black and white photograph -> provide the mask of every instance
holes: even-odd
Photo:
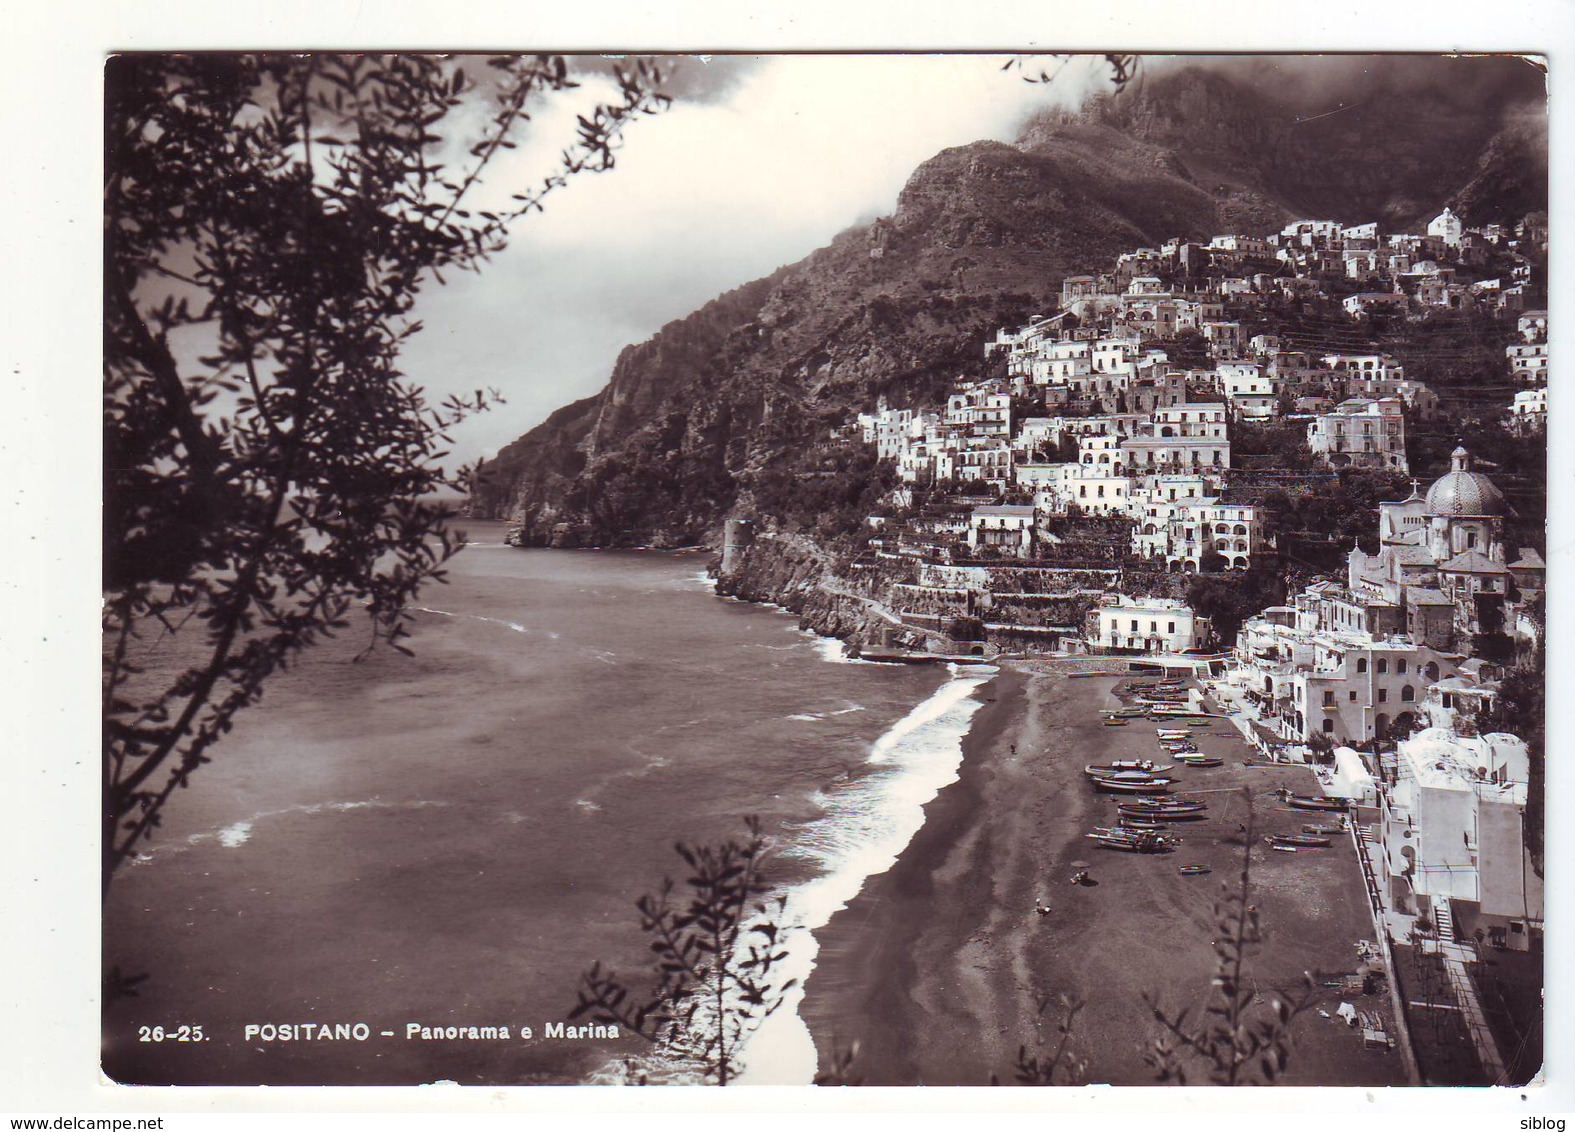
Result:
[[[1550,538],[1550,345],[1559,303],[1556,52],[1419,49],[1159,49],[1136,33],[1129,44],[752,50],[674,37],[674,50],[521,47],[130,44],[103,52],[100,187],[102,324],[96,635],[101,749],[70,756],[98,806],[78,906],[93,906],[97,1032],[78,1039],[97,1112],[200,1099],[243,1113],[247,1096],[501,1090],[526,1108],[561,1086],[743,1092],[788,1085],[853,1106],[917,1087],[978,1088],[1017,1107],[1105,1095],[1158,1109],[1250,1085],[1261,1096],[1464,1097],[1534,1115],[1558,1069],[1546,939],[1567,880],[1546,763],[1565,547]]]

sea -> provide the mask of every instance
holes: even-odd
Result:
[[[717,596],[702,552],[520,550],[503,545],[503,524],[466,521],[467,547],[452,561],[448,583],[425,588],[411,616],[410,658],[369,643],[360,625],[311,650],[277,676],[168,808],[162,827],[115,879],[104,912],[104,963],[136,990],[107,1000],[103,1014],[103,1072],[122,1083],[216,1085],[601,1084],[692,1080],[692,1071],[633,1036],[557,1037],[593,964],[618,973],[634,1001],[654,983],[653,958],[635,903],[670,879],[682,893],[687,871],[675,847],[744,837],[746,817],[758,816],[773,846],[766,872],[789,930],[775,982],[796,981],[777,1010],[743,1045],[744,1083],[809,1084],[816,1069],[816,1040],[796,1013],[799,990],[814,974],[815,932],[874,875],[888,869],[922,824],[924,804],[957,776],[963,739],[991,669],[877,664],[845,658],[840,643],[801,630],[788,612]]]

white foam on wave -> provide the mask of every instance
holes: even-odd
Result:
[[[846,701],[850,705],[840,709],[817,712],[800,713],[787,716],[788,721],[817,722],[828,718],[832,718],[866,710],[865,706]]]
[[[364,809],[405,810],[444,806],[449,803],[437,801],[385,802],[378,799],[371,800],[304,803],[273,810],[258,812],[250,817],[236,821],[216,831],[199,832],[187,836],[183,842],[173,842],[153,846],[139,853],[133,863],[150,864],[158,857],[197,847],[207,842],[215,841],[224,848],[240,848],[251,840],[256,823],[262,820],[295,814],[315,815],[327,812],[340,812]]]
[[[243,844],[249,839],[252,829],[252,821],[241,821],[219,831],[217,836],[220,844],[227,848],[235,848]]]
[[[427,607],[413,607],[414,611],[444,616],[459,619],[467,619],[481,622],[501,625],[520,633],[531,633],[530,629],[523,624],[509,620],[472,614],[464,614]],[[549,636],[556,638],[557,634],[549,634]]]
[[[846,653],[844,642],[834,637],[824,637],[807,630],[801,630],[813,637],[814,646],[823,660],[833,663],[861,665],[867,665],[879,663],[850,656]]]
[[[798,979],[781,1006],[748,1040],[742,1084],[810,1084],[817,1069],[817,1053],[811,1034],[798,1012],[804,982],[814,969],[820,945],[813,935],[857,896],[869,878],[889,870],[923,825],[923,806],[957,778],[962,761],[962,741],[981,702],[971,697],[997,670],[978,666],[963,672],[951,666],[951,679],[872,744],[867,761],[879,770],[816,798],[827,810],[825,816],[805,825],[785,853],[817,859],[826,872],[788,892],[784,918],[795,927],[786,941],[787,956],[778,972],[781,980]]]

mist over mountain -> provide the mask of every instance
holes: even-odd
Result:
[[[1042,113],[1027,123],[1016,145],[983,141],[938,153],[911,174],[893,215],[849,229],[805,259],[723,295],[622,353],[603,392],[560,410],[479,469],[472,501],[475,515],[519,521],[530,543],[580,545],[683,545],[708,540],[756,474],[885,397],[893,406],[933,402],[956,375],[980,370],[984,342],[998,328],[1052,307],[1063,276],[1105,268],[1121,250],[1229,232],[1266,233],[1297,217],[1317,217],[1415,230],[1447,203],[1472,224],[1511,222],[1547,207],[1546,123],[1541,72],[1523,60],[1368,56],[1329,60],[1211,60],[1157,66],[1122,94],[1094,97],[1079,110]]]

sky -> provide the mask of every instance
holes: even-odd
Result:
[[[548,198],[546,211],[520,220],[509,248],[484,269],[426,289],[416,312],[425,327],[404,351],[404,372],[435,395],[497,387],[508,402],[454,429],[454,458],[466,462],[489,457],[556,409],[603,388],[619,352],[730,289],[802,258],[848,227],[892,212],[900,189],[916,166],[943,149],[983,139],[1012,140],[1025,114],[1044,105],[1074,101],[1107,78],[1095,56],[1070,60],[1051,84],[1031,84],[1000,69],[1006,57],[971,55],[685,57],[664,86],[678,95],[669,111],[633,124],[612,172],[579,176]],[[583,99],[561,98],[538,111],[518,150],[488,172],[484,190],[500,200],[549,171],[586,99],[611,93],[611,84],[593,72],[583,76]]]

